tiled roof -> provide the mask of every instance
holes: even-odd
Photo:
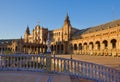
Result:
[[[1,39],[0,42],[0,44],[11,44],[13,40],[14,42],[15,40],[18,41],[20,39]]]
[[[119,20],[115,20],[104,24],[93,27],[87,29],[89,30],[86,30],[83,34],[94,32],[107,29],[110,28],[117,27],[115,26],[120,26],[120,18]]]
[[[91,33],[103,30],[110,28],[113,28],[117,26],[120,26],[120,19],[118,20],[116,20],[103,24],[93,27],[87,28],[88,29],[83,29],[75,33],[72,37],[72,39],[82,38],[79,36],[83,34]]]

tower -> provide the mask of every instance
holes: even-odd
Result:
[[[29,42],[28,41],[29,38],[28,38],[30,34],[29,26],[27,26],[24,36],[24,37],[25,42]]]
[[[62,53],[66,54],[70,52],[68,52],[69,50],[69,41],[71,36],[69,35],[71,35],[71,31],[72,27],[70,22],[68,14],[67,13],[65,20],[64,21],[64,25],[62,29],[62,34],[63,32],[62,36],[63,34],[63,38],[64,52]]]
[[[63,33],[63,40],[65,41],[69,41],[71,32],[71,25],[68,14],[67,13],[65,20],[64,20]]]

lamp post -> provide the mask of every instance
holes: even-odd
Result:
[[[20,54],[22,54],[22,37],[21,35],[20,44]]]
[[[50,35],[48,31],[48,33],[47,46],[46,61],[46,65],[48,73],[49,72],[51,72],[51,55],[50,42]]]
[[[73,50],[72,45],[69,46],[71,47],[69,47],[71,52],[70,59],[72,59],[72,50],[73,52],[72,48]]]
[[[69,59],[72,59],[72,52],[71,54],[71,58]]]
[[[1,48],[1,54],[3,54],[3,48]]]
[[[47,46],[47,53],[50,54],[51,54],[50,43],[50,35],[48,31],[48,35]]]

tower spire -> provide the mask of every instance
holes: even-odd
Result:
[[[67,24],[71,25],[70,22],[68,12],[67,13],[64,21],[64,25]]]
[[[29,26],[27,24],[26,32],[29,36],[30,33]]]
[[[66,17],[70,17],[68,15],[68,11],[66,14]]]
[[[40,25],[40,20],[38,20],[38,25]]]
[[[67,12],[65,20],[69,20],[69,17],[68,12]]]

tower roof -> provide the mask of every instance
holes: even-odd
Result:
[[[71,25],[70,22],[69,16],[67,12],[64,22],[64,24],[68,23],[67,24]]]
[[[69,21],[69,17],[67,12],[66,16],[65,21]]]
[[[29,34],[30,34],[29,26],[27,24],[26,33]]]

